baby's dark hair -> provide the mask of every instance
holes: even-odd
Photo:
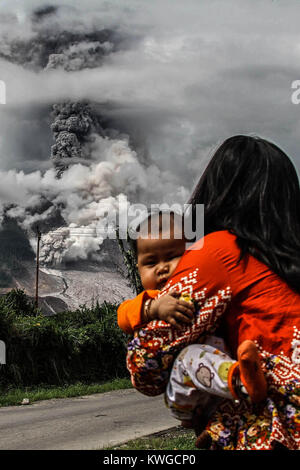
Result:
[[[150,233],[150,238],[156,238],[166,231],[170,234],[170,230],[173,229],[175,238],[180,239],[185,238],[184,233],[184,215],[174,211],[170,210],[159,210],[154,212],[150,210],[145,217],[137,226],[134,230],[135,234],[134,236],[130,236],[130,244],[135,253],[136,259],[138,254],[137,241],[140,238],[146,238]]]

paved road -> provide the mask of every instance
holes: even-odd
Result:
[[[171,417],[163,402],[163,396],[153,397],[146,397],[132,389],[104,393],[75,398],[48,400],[37,402],[31,405],[4,407],[0,409],[0,450],[66,450],[99,449],[105,446],[118,444],[131,439],[170,428],[180,423]]]

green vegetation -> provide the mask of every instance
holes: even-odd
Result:
[[[195,442],[196,438],[193,430],[188,430],[179,426],[169,430],[161,432],[148,436],[130,441],[125,444],[113,447],[104,448],[107,450],[198,450],[195,446]]]
[[[21,404],[24,398],[28,398],[30,403],[41,400],[60,398],[67,398],[88,395],[98,393],[103,393],[115,390],[130,388],[132,387],[130,379],[126,378],[117,379],[101,384],[91,384],[79,383],[57,387],[58,386],[44,386],[42,385],[34,387],[28,387],[8,388],[5,390],[1,390],[0,397],[0,407],[17,405]]]
[[[6,343],[6,365],[1,366],[0,387],[2,391],[12,387],[30,387],[40,385],[68,385],[80,382],[87,384],[100,383],[116,378],[128,377],[126,366],[126,346],[128,339],[117,325],[116,305],[105,302],[101,306],[97,303],[92,309],[82,306],[75,311],[66,311],[47,318],[29,302],[23,291],[14,290],[0,298],[0,339]]]

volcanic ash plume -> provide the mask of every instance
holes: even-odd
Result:
[[[127,204],[128,199],[124,196],[125,192],[132,197],[140,190],[145,190],[149,184],[147,173],[138,161],[137,154],[130,147],[128,141],[124,138],[119,140],[92,134],[90,145],[90,160],[88,166],[77,162],[65,169],[58,178],[55,170],[51,169],[43,174],[37,171],[34,175],[15,172],[2,173],[3,187],[14,186],[14,194],[10,194],[12,204],[6,208],[6,216],[13,218],[27,231],[32,232],[37,225],[41,228],[43,233],[48,232],[47,236],[42,236],[41,260],[48,265],[66,260],[87,259],[90,254],[98,250],[103,241],[103,237],[99,237],[96,230],[99,223],[103,224],[109,213],[117,213],[122,205]],[[48,222],[52,219],[52,231]],[[59,223],[54,224],[55,217]]]
[[[41,113],[50,113],[52,122],[46,130],[52,132],[54,142],[49,152],[53,168],[28,173],[12,170],[1,172],[0,207],[0,220],[3,215],[14,219],[29,235],[33,249],[35,250],[34,233],[38,227],[42,231],[41,254],[41,264],[53,265],[72,260],[85,259],[95,256],[103,243],[104,235],[99,234],[98,227],[106,221],[108,214],[118,212],[120,205],[126,206],[127,202],[161,202],[160,197],[163,192],[168,194],[171,202],[174,198],[174,188],[185,197],[180,187],[176,186],[176,180],[169,173],[161,171],[158,166],[145,157],[148,153],[135,149],[130,131],[118,129],[118,125],[104,115],[110,107],[100,105],[107,100],[105,96],[95,96],[95,100],[75,101],[67,97],[44,105],[37,112],[35,136],[31,139],[37,144],[43,145],[38,133],[40,122],[49,122],[49,116]],[[11,31],[6,27],[0,51],[1,58],[36,76],[50,77],[60,85],[60,77],[72,76],[91,69],[101,77],[102,70],[113,57],[130,47],[129,33],[124,34],[93,21],[78,20],[76,10],[72,7],[47,7],[32,12],[22,24],[21,34],[15,29],[16,20],[11,19]],[[27,123],[28,115],[22,119]],[[27,135],[26,142],[32,138]],[[27,113],[34,113],[31,108]]]
[[[6,197],[2,204],[1,219],[4,215],[15,220],[30,234],[31,243],[34,250],[36,245],[32,235],[38,227],[42,230],[41,263],[51,265],[59,264],[66,260],[86,259],[90,254],[96,253],[104,239],[97,236],[96,225],[101,217],[101,200],[111,209],[117,201],[116,197],[122,190],[120,183],[123,178],[123,189],[126,189],[126,177],[117,179],[120,172],[129,173],[125,168],[128,164],[139,167],[136,155],[129,147],[128,140],[109,140],[99,122],[98,116],[92,112],[88,102],[67,102],[53,104],[51,129],[55,142],[51,148],[51,158],[54,168],[43,173],[38,171],[33,174],[27,174],[13,170],[2,175],[2,190]],[[48,6],[34,11],[30,20],[26,20],[27,34],[14,36],[6,29],[0,51],[0,56],[27,69],[50,74],[56,73],[61,69],[69,73],[84,69],[101,67],[106,56],[118,50],[122,40],[117,33],[105,28],[88,30],[77,23],[72,29],[60,21],[61,8]],[[62,18],[66,21],[66,10],[63,10]],[[12,14],[9,18],[13,25],[15,20]],[[69,13],[74,14],[73,10],[69,8]]]
[[[55,104],[53,107],[53,113],[54,121],[51,127],[56,143],[51,147],[51,157],[58,177],[61,177],[62,173],[72,164],[80,162],[84,163],[83,160],[89,158],[89,154],[84,146],[92,132],[104,135],[100,125],[92,114],[88,104],[78,102],[76,103],[69,103]]]
[[[83,227],[75,227],[77,226],[72,224],[68,227],[63,227],[47,234],[43,238],[42,251],[40,259],[42,264],[51,266],[60,265],[65,262],[81,259],[87,259],[90,254],[96,253],[103,242],[103,238],[97,237],[96,227],[92,228],[91,225],[89,228]]]
[[[84,68],[94,68],[96,63],[98,66],[102,61],[104,56],[110,53],[114,50],[114,46],[111,42],[107,41],[101,43],[98,41],[90,41],[88,42],[81,42],[77,44],[72,44],[61,53],[51,54],[49,56],[49,60],[46,69],[48,70],[61,68],[67,71],[73,71],[80,70]]]

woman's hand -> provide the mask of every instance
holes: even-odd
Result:
[[[172,292],[157,299],[152,300],[149,307],[148,312],[148,316],[150,320],[159,319],[169,323],[177,329],[180,329],[184,324],[188,324],[192,323],[194,317],[195,307],[193,303],[184,301],[179,299],[181,294],[176,292]]]

